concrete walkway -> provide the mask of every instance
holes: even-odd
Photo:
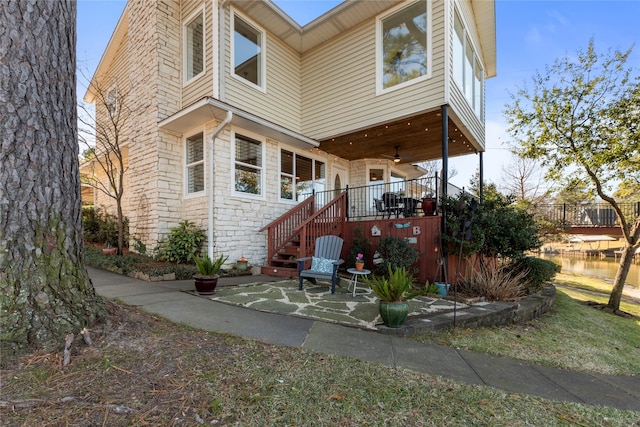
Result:
[[[492,386],[509,392],[522,393],[562,401],[568,401],[640,411],[640,376],[617,376],[583,373],[553,368],[431,344],[423,344],[412,340],[315,320],[258,311],[213,301],[185,292],[193,289],[193,281],[146,282],[102,270],[88,268],[89,274],[99,295],[133,305],[172,321],[202,329],[255,339],[271,344],[303,348],[321,353],[339,355],[413,370],[470,384]],[[263,276],[242,276],[220,279],[219,286],[265,281],[278,281],[283,279]]]

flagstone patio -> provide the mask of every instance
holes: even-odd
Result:
[[[337,287],[334,295],[330,293],[330,284],[319,282],[317,286],[305,281],[303,291],[298,290],[298,280],[284,280],[279,282],[261,283],[254,283],[232,286],[218,287],[214,295],[203,296],[212,300],[265,312],[269,312],[308,318],[371,330],[376,330],[378,325],[382,324],[378,310],[378,299],[372,294],[360,294],[353,297],[343,280],[342,285]],[[433,296],[422,296],[409,301],[409,319],[426,317],[445,312],[453,311],[454,302]],[[458,301],[457,310],[470,307]]]

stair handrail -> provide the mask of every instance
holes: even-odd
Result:
[[[314,209],[315,203],[315,197],[312,195],[259,230],[260,232],[267,231],[267,260],[269,261],[275,257],[278,252],[286,246],[297,234],[297,226],[306,220],[310,216]]]
[[[300,250],[299,255],[301,258],[309,256],[313,254],[313,248],[317,237],[330,234],[340,236],[342,232],[343,225],[346,220],[347,191],[343,191],[324,206],[305,220],[294,229],[294,233],[298,231],[300,243]],[[334,210],[334,215],[326,218],[329,221],[319,221],[326,213]]]

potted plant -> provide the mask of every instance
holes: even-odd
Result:
[[[194,276],[195,287],[197,292],[202,295],[209,295],[214,293],[219,277],[218,273],[224,263],[229,258],[222,255],[214,262],[210,259],[208,255],[205,255],[201,257],[193,257],[196,264],[197,272]]]
[[[412,281],[412,275],[408,273],[406,268],[402,267],[393,269],[389,264],[387,276],[379,276],[373,275],[364,278],[365,283],[371,288],[380,301],[379,305],[379,309],[384,325],[388,327],[395,328],[400,327],[404,322],[408,314],[408,305],[407,301],[415,297],[424,293],[424,290],[413,290]]]
[[[246,271],[248,266],[248,261],[243,255],[241,258],[236,261],[236,269],[239,271]]]
[[[364,267],[364,262],[363,257],[365,256],[361,253],[358,253],[355,260],[355,267],[357,271],[362,271]]]

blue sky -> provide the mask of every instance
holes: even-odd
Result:
[[[487,80],[486,89],[487,150],[484,155],[485,179],[499,184],[503,167],[509,163],[510,157],[502,145],[510,139],[505,133],[506,123],[502,113],[504,106],[509,100],[509,93],[514,92],[537,71],[544,71],[545,65],[551,65],[556,58],[575,55],[577,51],[586,48],[590,39],[594,39],[597,51],[605,52],[608,48],[626,50],[635,43],[640,44],[640,0],[617,1],[613,0],[591,1],[578,0],[562,1],[496,0],[497,41],[497,77]],[[93,73],[109,40],[124,6],[125,1],[105,0],[78,0],[78,61]],[[341,2],[329,0],[276,0],[275,3],[300,24],[305,24]],[[459,172],[450,180],[456,185],[467,186],[478,165],[477,157],[473,155],[451,160],[450,164]],[[640,46],[636,45],[628,65],[640,70]]]

